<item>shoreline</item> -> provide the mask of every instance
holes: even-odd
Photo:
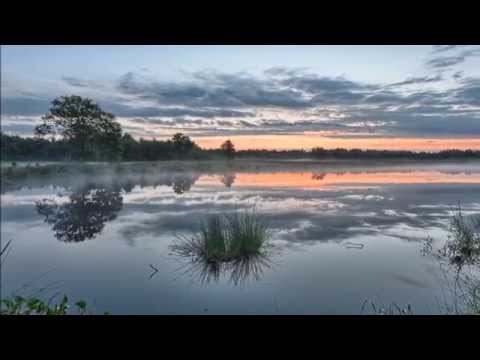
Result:
[[[117,168],[126,166],[135,168],[138,167],[157,168],[172,171],[176,170],[183,171],[191,169],[196,169],[205,170],[215,168],[242,170],[255,169],[259,167],[274,168],[282,168],[286,167],[297,168],[305,168],[323,166],[335,168],[348,167],[354,168],[363,166],[372,167],[422,166],[463,165],[469,164],[476,165],[480,165],[480,159],[430,159],[426,160],[410,159],[249,159],[220,160],[219,159],[199,160],[169,160],[147,161],[117,161],[119,162],[92,161],[0,161],[0,171],[5,172],[9,170],[29,169],[32,170],[40,168],[60,167],[77,168],[77,169],[94,167],[98,170]]]

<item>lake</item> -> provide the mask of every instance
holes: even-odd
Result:
[[[436,259],[422,254],[425,239],[430,235],[438,245],[445,240],[452,211],[461,205],[463,214],[470,216],[480,213],[480,162],[450,163],[380,165],[358,164],[354,166],[329,164],[258,166],[253,168],[232,166],[225,170],[160,171],[141,174],[136,172],[120,175],[73,177],[59,181],[24,179],[19,186],[4,187],[1,197],[1,234],[3,242],[12,238],[12,249],[3,265],[2,276],[3,296],[15,294],[37,294],[47,299],[58,293],[67,293],[72,300],[84,299],[94,312],[117,314],[358,314],[368,312],[362,306],[366,300],[379,304],[410,304],[417,314],[443,313],[443,305],[451,296],[442,285],[442,272]],[[188,259],[176,257],[170,247],[180,236],[192,236],[199,228],[200,222],[210,214],[225,214],[252,209],[268,223],[271,231],[268,260],[241,268],[211,274]]]

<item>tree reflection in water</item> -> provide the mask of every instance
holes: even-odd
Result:
[[[194,176],[192,175],[177,175],[172,178],[171,183],[172,188],[175,193],[179,195],[189,191],[194,184],[198,179],[199,175]]]
[[[312,179],[317,180],[323,180],[327,174],[325,173],[312,173]]]
[[[222,176],[221,181],[225,186],[229,188],[234,184],[236,177],[235,173],[227,173]]]
[[[106,222],[114,220],[123,205],[122,193],[130,193],[134,188],[136,183],[141,187],[163,185],[170,186],[176,194],[182,194],[189,191],[201,174],[170,174],[166,177],[150,178],[143,177],[136,182],[129,177],[120,182],[90,183],[74,190],[69,196],[67,202],[62,204],[50,199],[46,199],[36,202],[36,209],[39,214],[44,216],[47,224],[51,225],[57,239],[64,242],[81,242],[88,239],[92,239],[103,230]],[[235,174],[226,174],[224,177],[226,186],[231,186],[235,178]]]
[[[90,184],[75,191],[69,195],[69,201],[64,204],[59,204],[53,200],[47,199],[36,202],[36,206],[37,212],[45,217],[45,222],[51,225],[57,239],[63,242],[81,242],[87,239],[92,239],[103,230],[106,222],[115,219],[118,213],[122,208],[123,200],[120,187],[102,187],[98,188],[94,185]]]

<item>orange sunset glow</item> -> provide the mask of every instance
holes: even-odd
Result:
[[[391,150],[434,151],[438,151],[450,149],[468,150],[466,149],[480,150],[480,138],[380,138],[336,138],[310,133],[310,134],[266,135],[233,135],[228,137],[234,144],[237,150],[255,149],[278,150],[303,149],[308,150],[314,147],[322,147],[327,149],[338,148],[344,148],[349,149],[358,148],[362,149]],[[197,137],[193,139],[203,148],[210,149],[219,148],[222,143],[226,140],[226,136],[212,136],[210,137]]]
[[[480,182],[480,173],[448,173],[437,171],[389,171],[387,172],[355,172],[333,173],[292,172],[270,173],[235,173],[234,187],[274,187],[297,188],[311,189],[320,188],[327,186],[358,185],[404,184],[474,184]],[[198,185],[213,185],[219,183],[219,177],[204,175],[198,181]]]

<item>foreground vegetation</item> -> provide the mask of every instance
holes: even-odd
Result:
[[[71,305],[67,296],[63,295],[62,299],[56,303],[52,303],[53,298],[46,302],[36,297],[30,296],[26,297],[17,295],[9,298],[3,299],[1,296],[1,278],[0,281],[0,315],[85,315],[89,314],[85,300],[80,300]],[[4,246],[0,248],[0,275],[1,277],[2,268],[10,250],[12,243],[10,239]]]
[[[446,302],[445,307],[445,313],[450,314],[461,314],[480,315],[480,218],[475,216],[468,217],[464,215],[460,207],[459,207],[452,217],[450,224],[448,237],[442,246],[436,250],[434,247],[434,241],[430,236],[425,242],[422,254],[426,256],[431,256],[438,260],[441,270],[444,276],[444,280],[443,286],[451,296],[451,300]]]
[[[69,315],[73,314],[82,315],[87,315],[86,303],[83,301],[78,301],[74,304],[77,311],[76,313],[72,313],[70,304],[67,296],[64,295],[61,301],[55,304],[49,304],[35,297],[29,298],[25,298],[20,296],[16,296],[12,299],[5,299],[1,301],[5,308],[1,310],[0,315]]]
[[[449,233],[445,242],[438,249],[434,249],[434,238],[428,237],[421,252],[425,256],[431,256],[438,261],[443,278],[441,286],[448,296],[443,305],[442,313],[446,315],[480,315],[480,218],[465,216],[460,207],[454,213],[450,221]],[[361,313],[367,312],[374,315],[414,315],[414,310],[411,305],[400,306],[395,303],[388,305],[379,305],[367,300],[362,304]]]
[[[460,207],[452,216],[449,227],[449,233],[447,239],[442,247],[436,250],[433,249],[433,238],[428,237],[422,250],[423,254],[427,254],[432,255],[441,261],[443,261],[453,266],[459,271],[466,266],[480,267],[480,218],[476,217],[466,217],[463,213]]]

